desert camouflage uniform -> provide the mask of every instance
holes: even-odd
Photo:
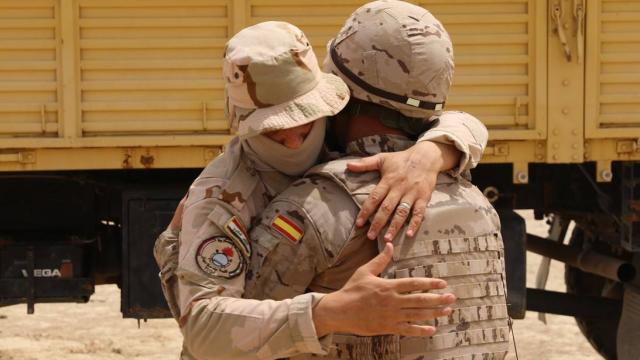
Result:
[[[191,186],[186,200],[178,246],[162,240],[176,240],[168,236],[161,237],[156,249],[166,294],[184,335],[183,357],[202,359],[241,358],[270,358],[287,356],[292,353],[325,353],[326,349],[317,337],[311,316],[311,309],[323,295],[306,294],[278,302],[243,300],[245,270],[251,253],[246,231],[272,198],[287,187],[293,179],[268,165],[242,140],[270,130],[290,128],[334,114],[344,107],[349,98],[348,88],[338,77],[321,73],[311,46],[302,32],[294,26],[281,22],[265,22],[248,28],[235,35],[227,44],[223,66],[227,113],[239,134],[226,148],[224,153],[209,164]],[[170,273],[175,268],[176,281]],[[312,132],[322,128],[315,126]],[[274,79],[273,73],[281,75]]]
[[[214,209],[233,209],[244,212],[242,219],[248,224],[253,224],[253,218],[260,215],[270,197],[274,197],[290,184],[292,178],[270,171],[267,176],[259,172],[254,172],[251,185],[242,185],[247,181],[233,171],[240,162],[240,154],[232,152],[236,147],[230,144],[229,149],[209,164],[191,187],[184,215],[183,228],[180,238],[185,243],[196,243],[196,232],[205,225],[211,236],[224,235],[224,221],[213,223],[210,215]],[[267,341],[269,332],[277,331],[289,321],[289,312],[286,304],[271,302],[259,302],[237,300],[232,308],[216,307],[217,319],[206,317],[201,313],[190,313],[191,321],[202,325],[190,331],[209,333],[207,349],[226,347],[231,348],[232,340],[228,336],[233,328],[247,319],[254,319],[253,323],[255,334],[261,334],[262,346],[256,344],[254,348],[232,356],[236,358],[253,358],[260,347],[265,349],[278,347],[285,353],[294,349],[298,353],[313,352],[322,353],[322,349],[327,350],[326,345],[315,338],[305,338],[305,345],[297,345],[290,341],[277,340],[281,343],[277,347]],[[484,142],[475,139],[486,137],[486,132],[476,119],[467,113],[446,112],[442,115],[452,114],[434,128],[425,133],[421,139],[438,141],[454,144],[462,151],[461,163],[453,173],[463,172],[477,164],[482,153]],[[178,298],[178,281],[175,273],[178,263],[178,234],[168,229],[159,236],[153,251],[160,269],[162,288],[173,315],[179,321],[181,313]],[[222,304],[230,300],[225,297],[239,297],[243,296],[244,278],[242,273],[230,281],[236,286],[229,286],[226,279],[200,276],[192,281],[209,299],[201,302],[203,308],[217,300]],[[376,247],[366,249],[375,242],[363,241],[359,245],[355,242],[350,243],[350,259],[361,258],[357,261],[351,260],[344,265],[342,278],[346,281],[353,271],[372,257],[377,251]],[[230,194],[238,193],[243,187],[248,195],[250,186],[255,186],[252,196],[241,196],[246,202],[240,209],[229,206]],[[306,311],[305,319],[310,319],[311,308],[319,298],[317,294],[294,301],[304,302],[305,307],[298,306],[298,311]],[[317,291],[326,292],[336,289],[319,286]],[[228,290],[218,294],[214,290],[223,287]],[[273,184],[263,184],[264,179],[272,180]],[[263,350],[264,355],[279,352]],[[244,334],[239,338],[248,339],[250,334]],[[253,256],[250,263],[261,260]],[[289,299],[294,297],[282,296],[278,299]],[[243,173],[248,172],[243,161]],[[183,243],[181,252],[187,251]],[[257,313],[252,313],[247,309],[254,309]],[[274,358],[267,355],[258,358]],[[469,129],[479,129],[475,133]],[[184,316],[181,325],[186,323]],[[245,298],[252,298],[250,293]],[[191,358],[185,353],[184,358]]]
[[[185,337],[185,346],[192,355],[184,353],[183,358],[256,358],[269,359],[304,353],[324,354],[328,351],[328,339],[317,339],[312,320],[312,308],[323,295],[315,293],[304,294],[282,301],[257,301],[238,299],[243,295],[246,265],[260,258],[246,243],[245,232],[271,199],[289,185],[292,179],[275,171],[268,170],[256,159],[247,158],[236,138],[223,154],[207,167],[190,188],[184,214],[182,231],[179,236],[167,230],[158,239],[154,251],[161,273],[162,287],[173,314],[178,321]],[[486,141],[486,130],[478,120],[466,113],[444,112],[436,126],[423,135],[422,139],[454,144],[463,154],[457,171],[463,172],[477,163]],[[270,104],[281,100],[275,90],[283,87],[270,84],[268,92],[261,91],[257,77],[270,74],[262,68],[253,74],[251,66],[225,67],[227,81],[236,83],[245,94],[228,105],[228,113],[239,132],[254,133],[262,131],[252,118],[267,108],[252,109],[262,94],[269,97]],[[233,265],[224,273],[205,265],[201,251],[213,256],[218,252],[224,253]],[[283,108],[291,118],[301,114],[317,113],[298,105]],[[295,65],[302,61],[311,69],[310,56],[297,56]],[[354,246],[353,253],[358,254],[360,250]]]
[[[450,287],[437,292],[451,292],[458,296],[451,315],[428,322],[438,327],[437,334],[428,338],[388,336],[360,337],[341,334],[333,334],[333,346],[328,357],[334,359],[503,359],[508,351],[508,320],[505,289],[503,247],[497,213],[478,189],[463,178],[440,174],[431,199],[425,220],[414,238],[401,236],[394,241],[395,249],[392,262],[382,275],[387,278],[432,277],[446,279]],[[353,226],[360,206],[378,181],[376,173],[358,174],[346,172],[347,157],[313,168],[305,179],[299,180],[274,200],[263,213],[262,221],[251,233],[254,258],[248,271],[246,296],[275,299],[290,298],[308,291],[328,292],[340,289],[355,269],[375,256],[384,243],[366,240],[366,230]],[[385,151],[399,151],[413,144],[399,136],[370,136],[349,144],[349,154],[363,156]],[[294,225],[283,229],[280,225],[283,220]]]

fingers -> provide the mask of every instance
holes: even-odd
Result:
[[[410,213],[413,205],[414,200],[405,196],[396,208],[392,219],[385,235],[384,240],[388,242],[392,241],[395,237],[400,229],[404,224]]]
[[[348,162],[347,165],[348,170],[356,172],[362,172],[378,170],[381,168],[381,164],[382,158],[381,153],[373,156],[367,157],[354,161]]]
[[[429,310],[444,310],[444,307],[453,304],[457,298],[452,294],[448,293],[444,294],[424,293],[417,293],[415,294],[408,294],[402,295],[397,299],[401,304],[400,306],[404,309],[424,309],[429,308]],[[437,316],[443,316],[442,314]]]
[[[446,316],[450,314],[452,310],[451,308],[442,308],[440,309],[405,309],[399,312],[397,317],[398,321],[407,322],[417,322],[431,320],[442,316]]]
[[[416,277],[417,278],[405,278],[389,280],[387,281],[391,282],[391,286],[399,293],[403,293],[422,292],[426,291],[439,289],[443,289],[447,287],[447,282],[441,279]],[[389,246],[389,243],[385,244]]]
[[[364,265],[361,266],[359,270],[364,271],[371,274],[375,276],[379,275],[387,266],[391,260],[393,255],[393,245],[390,243],[386,243],[383,251],[374,258]]]
[[[390,189],[389,185],[385,181],[381,181],[374,189],[370,194],[363,204],[361,209],[357,217],[356,221],[356,225],[359,227],[363,226],[369,218],[374,212],[385,198]],[[367,236],[371,239],[374,239],[379,231],[374,234],[373,237],[369,236],[371,232],[371,228]],[[390,209],[386,209],[390,212],[395,208],[395,203]]]
[[[373,219],[367,235],[368,239],[375,239],[386,224],[390,218],[393,213],[397,210],[397,206],[400,201],[403,192],[395,190],[388,193],[382,202],[377,211]],[[390,241],[390,239],[386,241]]]
[[[436,331],[436,328],[432,326],[422,325],[418,325],[406,323],[399,323],[396,328],[394,332],[402,336],[422,337],[426,337],[434,335]]]
[[[430,197],[430,195],[428,199],[420,199],[416,200],[413,206],[412,216],[406,231],[406,236],[413,237],[416,233],[421,225],[424,219],[426,211],[427,205]]]

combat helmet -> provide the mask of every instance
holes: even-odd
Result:
[[[368,3],[359,8],[350,16],[337,36],[328,43],[327,56],[324,62],[325,71],[333,73],[341,77],[350,88],[352,97],[368,102],[372,102],[400,112],[407,117],[423,119],[428,119],[441,114],[448,94],[454,71],[453,46],[448,34],[440,22],[426,9],[406,2],[393,0],[382,0]]]

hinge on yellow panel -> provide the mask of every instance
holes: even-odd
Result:
[[[517,125],[521,125],[520,122],[520,109],[523,105],[527,104],[527,98],[518,96],[516,98],[515,96],[514,111],[514,123]],[[525,121],[524,126],[528,123]],[[525,120],[529,120],[527,119],[525,118]]]
[[[207,104],[204,100],[202,103],[202,124],[203,130],[207,130],[207,124],[208,120],[207,111]]]
[[[636,152],[640,150],[640,137],[639,139],[633,140],[626,140],[618,141],[616,144],[616,149],[617,153],[631,153]]]
[[[34,151],[19,151],[21,152],[5,153],[0,153],[0,163],[9,163],[14,162],[23,164],[34,163],[36,162],[36,156]]]
[[[509,147],[508,143],[492,143],[487,146],[484,153],[485,155],[502,156],[508,156],[509,154]]]
[[[46,133],[46,105],[42,103],[40,111],[41,121],[41,131],[43,134]]]

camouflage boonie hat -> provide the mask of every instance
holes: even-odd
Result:
[[[254,136],[264,132],[296,127],[326,116],[336,115],[349,101],[349,90],[345,83],[337,76],[324,73],[320,70],[317,59],[309,42],[301,30],[286,22],[268,21],[245,28],[230,39],[226,45],[223,66],[223,74],[225,81],[225,114],[230,121],[232,130],[237,130],[237,135],[244,138]]]
[[[448,34],[440,22],[426,9],[403,1],[383,0],[365,4],[354,12],[346,22],[336,38],[329,41],[327,55],[324,62],[325,71],[337,74],[349,85],[353,97],[366,101],[373,102],[400,112],[409,117],[427,119],[442,112],[454,72],[453,46]]]

